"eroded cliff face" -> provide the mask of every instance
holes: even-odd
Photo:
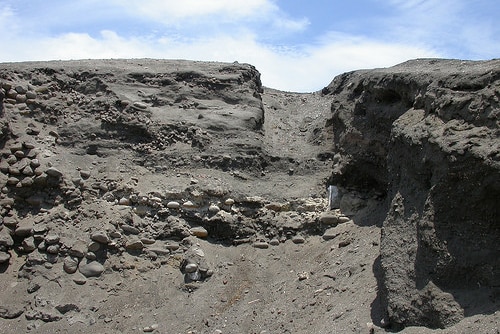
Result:
[[[434,328],[451,326],[441,333],[472,332],[496,332],[499,314],[499,247],[500,147],[498,130],[500,62],[469,62],[421,59],[385,69],[356,71],[339,76],[321,92],[303,94],[284,92],[262,87],[259,73],[252,65],[142,59],[0,64],[0,326],[7,334],[34,330],[38,333],[95,331],[108,333],[147,332],[200,332],[380,333],[412,325]],[[330,211],[325,189],[332,184],[339,188]],[[418,327],[417,332],[433,333],[432,329]]]
[[[472,62],[445,60],[415,60],[391,68],[347,73],[336,78],[323,92],[332,96],[333,128],[338,153],[331,182],[347,189],[385,194],[385,200],[381,205],[387,213],[382,224],[380,260],[382,275],[380,279],[381,293],[390,323],[396,328],[415,325],[439,328],[450,326],[465,317],[479,313],[494,313],[498,308],[498,289],[500,285],[500,223],[500,138],[499,123],[500,61]],[[471,296],[482,296],[479,302]]]

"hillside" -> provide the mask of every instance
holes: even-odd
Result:
[[[381,333],[400,330],[404,333],[498,332],[500,275],[499,250],[500,150],[499,121],[500,61],[416,60],[385,69],[363,70],[340,75],[320,92],[299,94],[262,87],[259,72],[252,65],[142,59],[65,61],[0,64],[0,186],[1,190],[0,259],[0,327],[6,333],[100,332],[105,333]],[[328,187],[332,186],[336,193],[329,207]]]

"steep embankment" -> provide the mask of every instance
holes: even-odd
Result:
[[[389,322],[396,327],[413,325],[440,328],[455,324],[465,316],[496,312],[499,306],[498,294],[500,285],[500,207],[500,136],[499,123],[500,61],[478,62],[443,60],[415,60],[391,68],[348,73],[338,77],[323,91],[332,98],[333,126],[336,148],[339,154],[331,181],[343,187],[351,187],[364,192],[371,191],[386,195],[386,216],[382,224],[380,263],[382,271],[380,279],[381,293],[387,308]]]
[[[379,333],[412,325],[449,328],[445,332],[495,332],[498,323],[499,239],[499,61],[485,62],[418,60],[390,68],[342,74],[321,92],[306,94],[288,93],[262,87],[259,73],[252,65],[162,60],[109,60],[0,64],[0,291],[0,328],[7,333],[89,332],[124,333],[138,332],[179,333]],[[326,188],[329,183],[339,187],[334,210],[327,209]],[[407,327],[404,332],[435,332],[431,329]]]

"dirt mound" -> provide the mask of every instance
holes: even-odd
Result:
[[[346,333],[382,332],[408,326],[449,327],[450,332],[466,330],[493,331],[498,321],[498,227],[496,223],[498,195],[498,62],[417,61],[382,70],[360,71],[338,76],[324,91],[308,94],[288,93],[262,87],[259,73],[252,65],[164,60],[107,60],[0,64],[1,223],[0,228],[0,287],[3,291],[0,309],[0,326],[6,333],[67,331],[189,333],[341,332]],[[327,186],[333,185],[329,204]],[[447,198],[459,194],[453,202]]]

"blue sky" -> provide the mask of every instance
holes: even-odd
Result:
[[[287,91],[316,91],[327,85],[335,75],[355,69],[391,66],[409,59],[428,57],[469,59],[491,59],[500,57],[500,5],[497,0],[352,0],[139,0],[0,0],[0,28],[2,32],[2,46],[0,50],[0,62],[12,61],[105,58],[151,58],[184,59],[252,63],[261,72],[264,85]]]

